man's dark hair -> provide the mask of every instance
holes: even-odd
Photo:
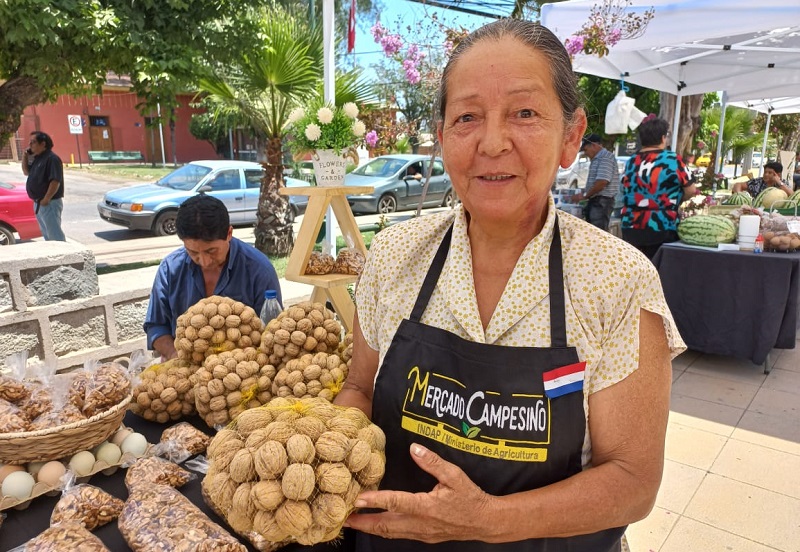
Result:
[[[656,117],[646,118],[640,125],[638,130],[640,142],[642,147],[647,147],[660,146],[663,138],[666,136],[669,130],[669,123],[664,119]]]
[[[193,239],[205,241],[223,240],[227,238],[230,225],[229,213],[223,202],[216,198],[203,194],[199,194],[188,199],[182,203],[177,213],[176,224],[177,235],[181,240],[188,239]]]
[[[767,168],[771,169],[775,172],[780,176],[782,175],[783,171],[783,165],[780,163],[776,161],[771,161],[773,162],[768,162],[764,164],[764,168],[767,169]]]
[[[46,149],[51,150],[54,144],[51,137],[47,134],[39,131],[35,131],[30,134],[38,143],[44,143]]]

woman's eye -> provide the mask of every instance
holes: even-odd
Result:
[[[534,116],[534,112],[532,110],[528,109],[524,109],[520,110],[519,115],[522,118],[531,118]]]
[[[469,114],[463,114],[457,118],[457,122],[470,122],[474,119],[473,115]]]

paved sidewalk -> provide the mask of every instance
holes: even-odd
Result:
[[[794,350],[773,350],[774,368],[768,376],[760,368],[748,361],[688,351],[673,361],[673,388],[667,438],[665,471],[656,506],[648,518],[630,527],[627,534],[632,552],[800,552],[800,341]]]

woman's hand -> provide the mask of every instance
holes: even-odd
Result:
[[[411,455],[419,467],[436,478],[439,482],[429,493],[411,493],[399,491],[374,491],[362,493],[354,505],[359,508],[370,508],[386,510],[382,513],[362,514],[354,513],[349,517],[346,525],[360,531],[391,539],[399,538],[415,540],[431,543],[469,540],[492,541],[490,520],[491,504],[494,498],[475,485],[459,467],[442,459],[439,455],[418,444],[411,444]]]

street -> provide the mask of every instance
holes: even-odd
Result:
[[[144,183],[143,180],[131,181],[111,176],[90,175],[65,167],[65,186],[64,209],[62,220],[64,230],[68,238],[82,244],[89,245],[136,238],[144,238],[149,236],[147,232],[131,231],[104,221],[99,217],[96,205],[107,191],[115,188]],[[0,164],[0,181],[23,184],[27,181],[18,163]]]

